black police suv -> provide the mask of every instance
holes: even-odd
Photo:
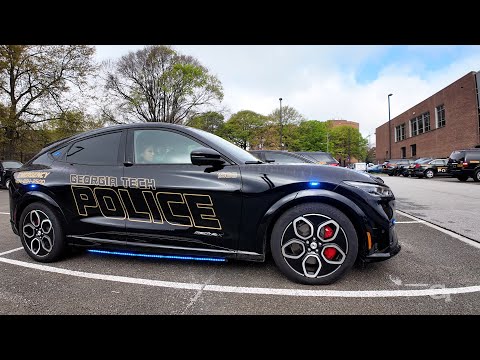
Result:
[[[304,163],[310,163],[314,164],[316,163],[313,159],[309,159],[305,157],[295,153],[279,150],[250,150],[249,152],[256,157],[265,162],[273,162],[276,164],[281,164]]]
[[[317,164],[335,166],[339,166],[339,162],[329,153],[328,152],[314,151],[297,151],[299,152],[295,152],[295,153],[312,160]]]
[[[18,169],[23,165],[21,162],[13,160],[1,160],[0,163],[0,186],[7,188],[9,187],[11,176],[12,178],[12,173]]]
[[[448,166],[447,170],[450,174],[456,178],[461,181],[467,181],[469,177],[472,177],[474,181],[479,182],[480,180],[480,148],[472,148],[474,149],[457,150],[452,152],[448,160]]]
[[[448,159],[434,159],[424,163],[415,164],[417,165],[414,169],[414,176],[421,178],[425,177],[429,179],[438,176],[451,176],[447,171]]]
[[[413,160],[407,159],[392,159],[385,161],[383,164],[383,168],[382,172],[389,175],[390,176],[396,176],[403,175],[406,168],[407,169],[413,162]]]
[[[162,123],[148,123],[113,126],[83,133],[50,145],[42,150],[15,173],[9,188],[11,223],[14,232],[19,235],[25,250],[30,257],[41,262],[54,262],[64,256],[67,245],[87,246],[92,251],[113,254],[146,255],[159,257],[225,261],[229,259],[264,261],[270,253],[280,271],[291,280],[306,284],[329,284],[342,277],[356,261],[365,262],[385,260],[401,251],[395,229],[395,198],[389,187],[369,175],[338,167],[309,164],[276,165],[263,162],[246,151],[213,134],[184,126]]]

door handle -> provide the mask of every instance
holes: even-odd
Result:
[[[133,162],[131,161],[126,161],[123,163],[125,167],[129,167],[133,165]]]

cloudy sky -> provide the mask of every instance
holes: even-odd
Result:
[[[281,104],[293,107],[310,120],[344,119],[359,122],[362,135],[370,135],[373,143],[375,128],[388,120],[388,94],[392,93],[390,104],[392,118],[437,92],[470,71],[480,71],[480,46],[398,45],[387,46],[371,45],[334,46],[330,45],[187,45],[177,46],[173,45],[174,49],[183,54],[195,57],[221,81],[224,89],[224,104],[232,114],[241,110],[250,110],[266,115],[279,107],[279,97],[283,99]],[[141,49],[144,45],[96,45],[98,60],[115,59],[129,52]]]

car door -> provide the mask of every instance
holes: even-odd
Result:
[[[119,194],[120,183],[123,176],[123,158],[125,145],[126,132],[118,131],[111,131],[75,141],[63,150],[56,151],[54,155],[57,159],[54,174],[48,175],[52,182],[51,186],[59,196],[60,204],[71,224],[68,236],[79,238],[89,238],[108,241],[124,241],[126,213]],[[65,150],[65,154],[60,153]]]
[[[217,168],[210,166],[200,166],[191,164],[190,155],[192,150],[207,146],[189,135],[175,130],[167,129],[135,129],[129,130],[127,145],[127,159],[124,171],[123,188],[119,191],[127,209],[127,241],[157,247],[176,249],[188,248],[200,251],[234,251],[237,247],[241,210],[241,179],[238,165],[232,164]],[[151,152],[153,146],[153,156]]]

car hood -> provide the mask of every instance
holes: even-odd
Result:
[[[268,176],[269,180],[273,182],[278,186],[300,182],[324,182],[332,184],[338,184],[344,181],[354,181],[370,183],[383,184],[383,180],[376,176],[370,174],[341,167],[324,165],[308,164],[290,164],[286,165],[280,164],[250,164],[241,166],[242,176]]]

